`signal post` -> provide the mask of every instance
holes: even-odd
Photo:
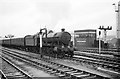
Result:
[[[108,26],[106,29],[104,26],[100,26],[99,28],[100,30],[104,30],[104,42],[107,46],[107,30],[112,30],[112,26]]]
[[[39,35],[40,39],[40,50],[39,51],[41,58],[43,57],[42,44],[42,34],[43,32],[41,31],[45,30],[46,37],[47,39],[47,29],[45,28],[41,29],[40,29]]]

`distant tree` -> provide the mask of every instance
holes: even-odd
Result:
[[[13,38],[15,36],[11,34],[8,35],[4,37],[7,38]]]

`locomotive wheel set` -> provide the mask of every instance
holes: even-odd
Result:
[[[31,36],[33,35],[28,35],[23,38],[18,38],[6,39],[2,40],[2,45],[7,47],[14,48],[18,49],[32,52],[40,54],[43,56],[44,55],[55,57],[63,58],[66,57],[73,57],[74,53],[73,53],[74,51],[72,45],[70,45],[71,39],[71,35],[68,31],[67,33],[63,28],[61,32],[53,33],[48,33],[50,34],[44,33],[42,35],[42,49],[41,47],[42,52],[38,52],[40,51],[40,39],[39,34],[35,35]]]

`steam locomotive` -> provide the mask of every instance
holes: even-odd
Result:
[[[74,54],[72,53],[74,52],[73,47],[70,42],[71,40],[71,35],[70,33],[65,31],[65,29],[61,29],[63,30],[61,32],[45,34],[46,33],[42,33],[42,47],[40,50],[40,39],[39,34],[33,35],[28,35],[23,38],[18,38],[6,39],[2,40],[2,45],[7,47],[20,49],[23,50],[32,52],[36,53],[40,53],[42,55],[40,56],[48,55],[46,56],[58,57],[62,58],[67,56],[68,57],[73,57]],[[38,51],[43,51],[41,52]]]

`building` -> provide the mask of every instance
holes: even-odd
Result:
[[[94,41],[96,38],[96,30],[91,29],[87,29],[85,30],[75,30],[74,33],[74,46],[79,49],[83,48],[81,49],[85,48],[92,47],[94,46]]]

